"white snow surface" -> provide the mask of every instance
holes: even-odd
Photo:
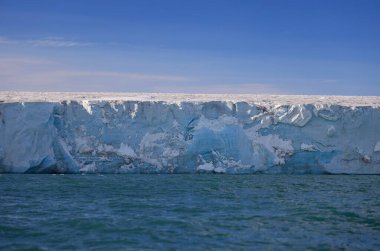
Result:
[[[309,104],[313,104],[317,106],[325,105],[360,106],[367,106],[380,107],[380,96],[329,96],[307,95],[285,95],[243,94],[195,94],[173,93],[138,93],[108,92],[27,92],[5,91],[0,91],[0,101],[7,102],[59,102],[72,100],[85,102],[84,105],[89,101],[162,101],[170,103],[193,102],[225,101],[254,103],[258,105],[286,105]]]
[[[5,92],[0,92],[0,172],[31,173],[79,173],[84,172],[107,173],[190,173],[201,172],[224,173],[335,173],[360,174],[380,174],[380,97],[365,97],[282,95],[238,95],[123,93]]]

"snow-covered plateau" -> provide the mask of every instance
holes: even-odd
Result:
[[[206,173],[334,173],[361,174],[380,174],[380,97],[300,96],[262,95],[215,95],[112,93],[47,93],[25,92],[0,92],[0,172],[23,173]]]

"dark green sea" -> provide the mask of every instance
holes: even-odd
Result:
[[[2,174],[0,180],[0,250],[162,250],[303,250],[307,249],[314,250],[380,250],[380,176],[332,175],[119,175],[20,175]]]

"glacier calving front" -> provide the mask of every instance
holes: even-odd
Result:
[[[174,101],[76,100],[55,102],[5,102],[0,105],[0,172],[35,173],[70,173],[91,172],[114,173],[187,173],[204,172],[227,173],[339,173],[380,174],[380,108],[370,106],[349,106],[329,104],[260,105],[241,101]]]

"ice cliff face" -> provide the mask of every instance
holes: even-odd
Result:
[[[35,173],[69,173],[92,172],[119,173],[193,173],[197,172],[234,173],[339,173],[380,174],[380,108],[371,106],[349,106],[333,104],[308,104],[260,105],[243,101],[175,101],[89,100],[84,99],[75,101],[43,102],[0,102],[0,172]]]

